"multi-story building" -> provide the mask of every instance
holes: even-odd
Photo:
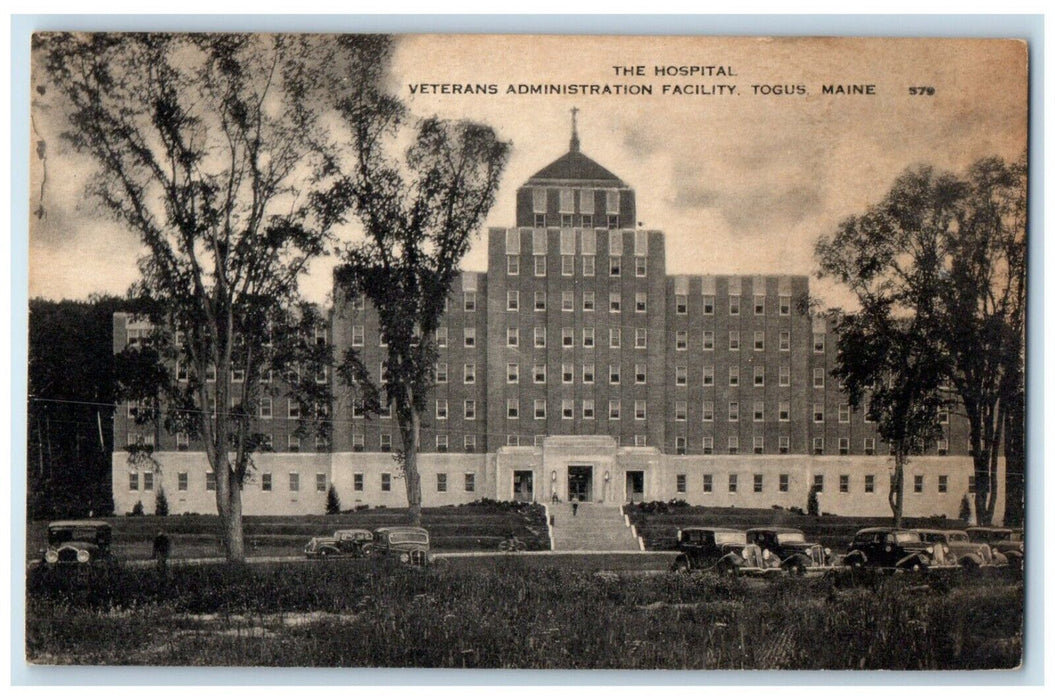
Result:
[[[515,226],[487,231],[488,271],[463,273],[453,286],[437,341],[440,357],[418,448],[425,506],[458,503],[482,498],[541,500],[576,498],[608,502],[683,499],[692,503],[747,507],[804,506],[811,487],[818,487],[822,511],[888,515],[889,451],[861,410],[853,410],[831,373],[837,343],[823,318],[811,317],[800,302],[808,295],[808,277],[789,275],[667,275],[664,234],[637,228],[635,192],[623,181],[582,153],[574,133],[569,151],[531,177],[517,190]],[[273,436],[274,451],[256,456],[256,475],[247,487],[245,513],[320,513],[332,483],[346,508],[357,504],[398,506],[407,501],[393,453],[401,446],[395,419],[389,414],[366,418],[355,393],[330,376],[334,394],[332,443],[304,444],[294,438],[295,410],[277,398],[259,415],[263,431]],[[201,449],[178,436],[152,435],[162,473],[155,476],[130,468],[123,452],[114,455],[114,491],[118,512],[127,512],[138,499],[150,510],[153,490],[163,481],[173,511],[209,512],[215,508]],[[962,497],[973,489],[966,420],[956,415],[943,416],[944,439],[909,463],[906,482],[906,514],[956,516]],[[339,356],[353,347],[369,368],[381,374],[387,350],[374,312],[362,299],[337,296],[327,330]],[[115,351],[138,331],[120,314],[115,321]],[[115,423],[118,441],[138,439],[122,408]]]

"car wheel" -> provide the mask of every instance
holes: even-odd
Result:
[[[720,561],[717,568],[720,576],[731,578],[737,576],[738,572],[736,565],[726,561]]]
[[[796,561],[790,563],[784,567],[786,574],[792,577],[802,577],[805,573],[805,569],[801,562]]]
[[[959,561],[961,568],[966,575],[973,576],[979,574],[980,568],[977,562],[970,558],[965,557]]]
[[[330,553],[326,550],[320,550],[317,554],[317,558],[323,559],[328,558],[329,554]]]
[[[366,557],[371,556],[373,552],[373,546],[368,544],[367,545],[363,545],[360,551],[361,552],[361,556]]]
[[[689,571],[691,567],[687,559],[679,558],[675,560],[671,566],[672,571],[681,573]]]

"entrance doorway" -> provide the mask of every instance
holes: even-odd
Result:
[[[568,492],[569,500],[574,499],[580,502],[586,502],[591,501],[593,497],[592,490],[592,466],[568,466]]]
[[[644,502],[644,471],[626,471],[626,499],[630,502]]]
[[[513,495],[512,497],[514,501],[529,502],[534,502],[533,481],[533,471],[527,470],[517,470],[513,472]]]

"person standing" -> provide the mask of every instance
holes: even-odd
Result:
[[[578,498],[576,495],[572,495],[570,499],[571,501],[572,515],[576,517],[579,504],[578,502]]]
[[[171,541],[168,535],[161,529],[157,534],[153,541],[153,555],[159,575],[164,576],[167,570],[167,563],[171,550]]]

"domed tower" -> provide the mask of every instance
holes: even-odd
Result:
[[[633,229],[636,224],[635,196],[633,190],[617,176],[581,152],[576,120],[577,109],[572,109],[572,134],[568,152],[537,172],[518,189],[516,225],[520,227],[547,228],[572,228]]]

